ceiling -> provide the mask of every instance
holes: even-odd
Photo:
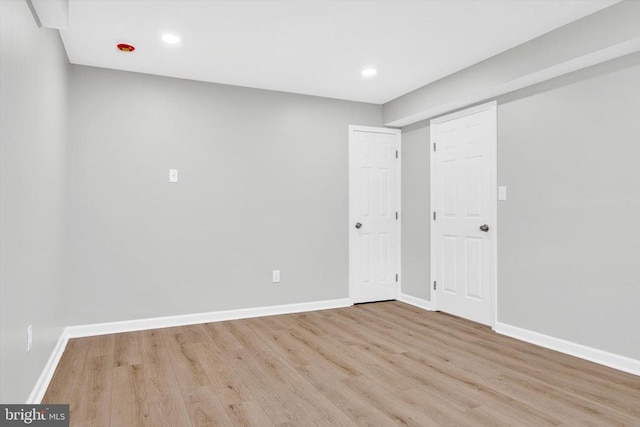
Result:
[[[60,31],[71,63],[219,83],[382,104],[415,89],[615,3],[610,0],[470,0],[393,1],[331,0],[248,1],[166,0],[69,0],[68,28]],[[166,31],[180,35],[181,43],[169,46],[160,39]],[[116,49],[116,44],[123,42],[135,45],[135,52],[125,53]],[[365,67],[377,68],[377,76],[365,78],[360,73]]]

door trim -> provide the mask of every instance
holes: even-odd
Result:
[[[396,284],[396,299],[399,299],[402,278],[401,269],[401,225],[402,221],[401,202],[401,166],[402,162],[401,135],[401,130],[391,128],[350,125],[348,126],[349,176],[349,209],[347,229],[349,240],[348,254],[349,262],[349,299],[352,305],[355,303],[354,298],[354,288],[355,282],[352,255],[352,251],[354,243],[351,227],[357,220],[354,215],[355,207],[355,201],[352,196],[355,192],[355,181],[353,164],[354,158],[354,133],[359,131],[362,132],[370,132],[396,135],[397,139],[398,161],[396,171],[396,210],[399,214],[398,221],[396,221],[396,249],[398,280]]]
[[[433,286],[435,280],[435,252],[436,246],[435,241],[437,222],[433,218],[433,213],[436,205],[435,194],[435,156],[433,148],[434,134],[434,125],[487,110],[491,111],[493,119],[492,134],[490,152],[492,153],[490,177],[491,184],[490,199],[491,206],[493,207],[490,220],[494,237],[491,241],[491,252],[492,258],[491,267],[491,281],[490,285],[491,293],[490,301],[491,305],[491,326],[494,330],[497,322],[498,285],[497,276],[497,251],[498,231],[497,210],[498,206],[497,199],[497,100],[489,102],[442,116],[430,120],[430,145],[429,149],[430,157],[430,281],[428,285],[430,287],[431,303],[434,310],[438,311],[437,296]]]

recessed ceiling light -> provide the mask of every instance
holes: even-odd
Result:
[[[377,70],[373,68],[366,68],[362,70],[361,74],[365,77],[372,77],[376,75],[377,74]]]
[[[178,35],[171,33],[164,33],[161,38],[164,42],[170,44],[178,44],[181,40],[181,39]]]

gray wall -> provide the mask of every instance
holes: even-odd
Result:
[[[499,99],[498,120],[499,157],[498,162],[498,182],[509,187],[509,200],[499,204],[499,291],[498,317],[500,321],[589,346],[640,359],[640,335],[637,330],[640,320],[640,251],[637,244],[640,236],[640,52],[617,61]]]
[[[640,52],[509,94],[498,98],[498,185],[507,185],[509,199],[498,205],[498,321],[629,357],[640,359],[640,335],[636,330],[640,320],[640,254],[636,243],[640,240],[640,72]],[[421,244],[428,227],[429,126],[426,121],[403,129],[403,293],[429,300],[428,286],[429,274],[423,267],[429,263],[429,249]]]
[[[381,126],[381,106],[84,67],[71,66],[71,139],[70,172],[71,267],[69,324],[81,324],[344,298],[348,297],[348,124]],[[180,183],[168,184],[168,168],[179,168]],[[271,284],[271,269],[281,269],[282,283]]]
[[[0,2],[0,100],[0,385],[0,402],[24,403],[43,369],[62,331],[65,284],[64,272],[65,254],[65,185],[67,70],[66,57],[57,31],[38,29],[25,1],[4,1]],[[27,325],[33,325],[34,343],[32,351],[26,354]]]
[[[430,222],[428,221],[430,213],[430,157],[429,148],[430,130],[428,120],[402,128],[402,250],[402,293],[425,300],[430,300]]]

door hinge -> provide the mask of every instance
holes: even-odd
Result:
[[[433,215],[433,219],[435,222],[436,218],[436,213],[434,210]]]
[[[397,160],[399,157],[399,153],[397,149],[395,152],[395,156]]]
[[[436,290],[437,288],[437,283],[435,280],[433,283],[433,289]]]
[[[395,276],[395,281],[398,282],[399,276],[397,273]]]
[[[436,152],[436,144],[434,141],[433,146],[433,151]]]
[[[395,219],[398,220],[399,219],[399,215],[397,211],[395,213]]]

